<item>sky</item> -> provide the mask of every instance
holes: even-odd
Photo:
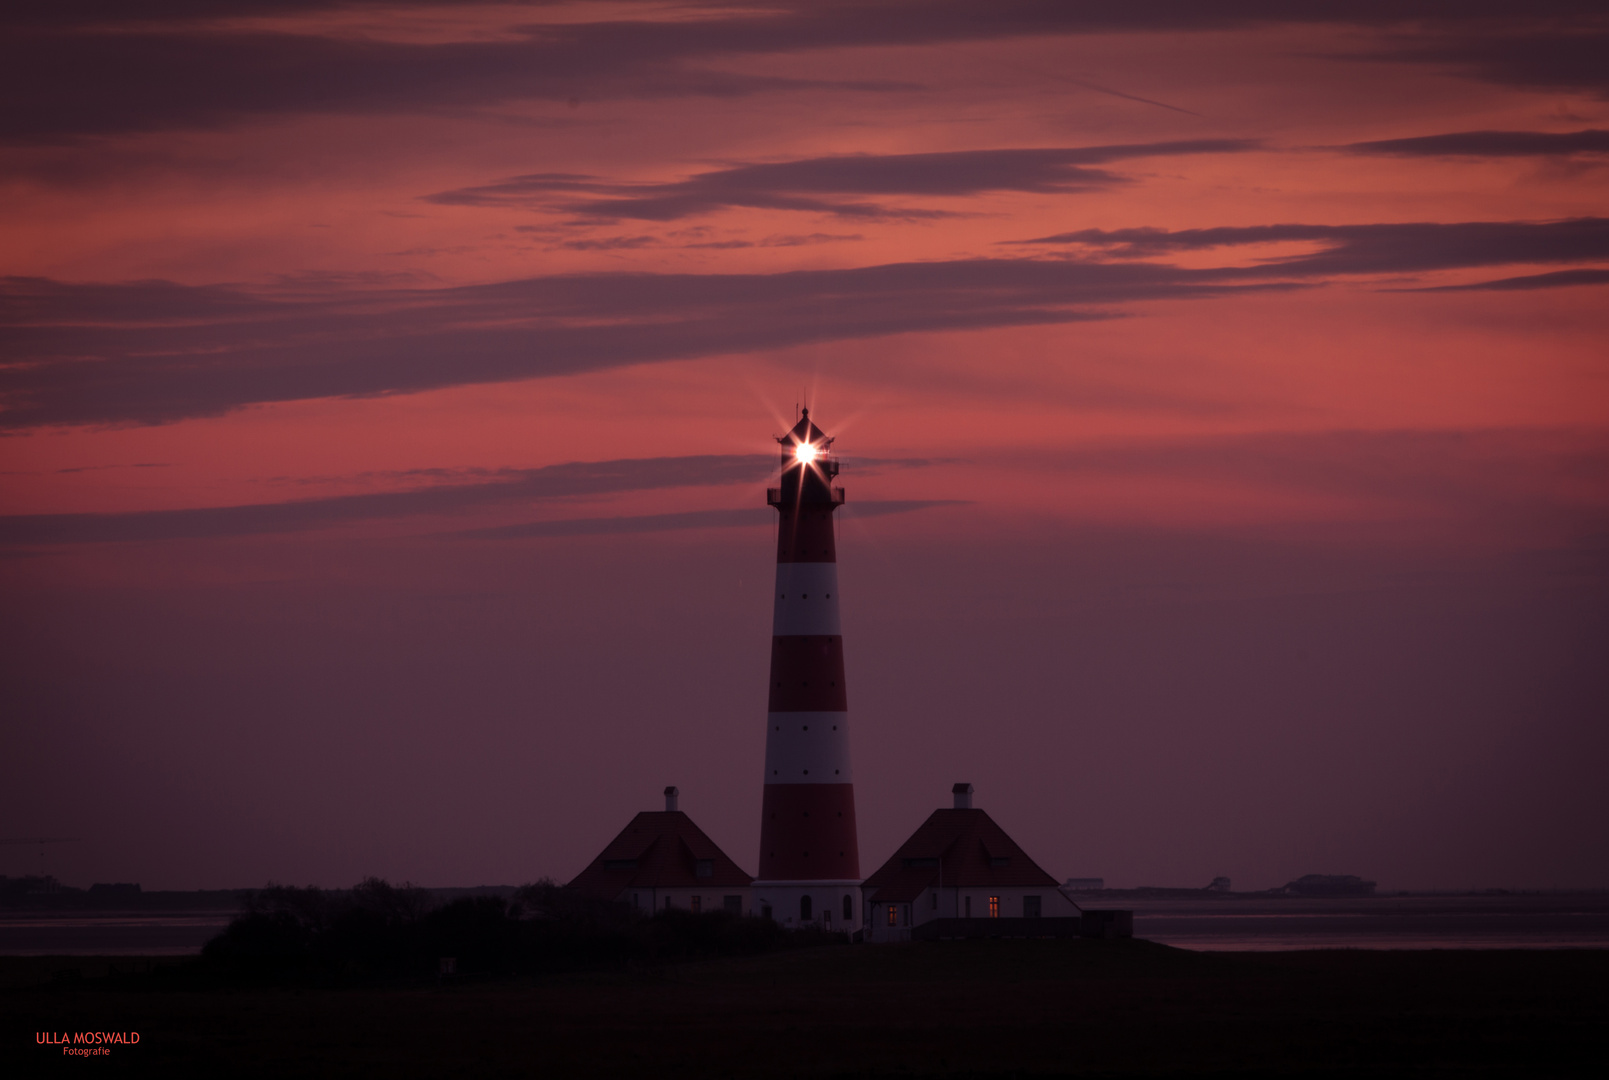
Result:
[[[68,841],[0,846],[0,872],[171,889],[351,884],[368,875],[435,886],[568,880],[669,783],[695,821],[750,873],[757,867],[774,525],[764,500],[780,434],[807,405],[842,459],[839,555],[863,874],[880,865],[959,780],[1049,873],[1131,885],[1273,887],[1306,873],[1358,874],[1393,889],[1609,887],[1609,65],[1609,17],[1596,2],[1145,2],[350,3],[67,0],[0,11],[0,836]]]

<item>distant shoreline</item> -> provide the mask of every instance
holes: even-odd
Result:
[[[1609,901],[1609,888],[1578,888],[1379,890],[1371,893],[1295,894],[1279,889],[1237,891],[1157,886],[1061,891],[1077,900],[1114,901],[1161,900],[1221,902],[1287,900],[1295,902],[1386,901],[1405,899],[1513,899],[1559,897],[1602,897]],[[0,898],[0,920],[13,913],[174,913],[192,911],[239,911],[259,888],[134,891],[99,896],[82,889],[64,887],[60,891]],[[423,887],[438,903],[473,896],[511,897],[520,887],[512,885],[486,885],[465,887]]]
[[[1308,949],[1363,949],[1368,950],[1609,948],[1609,890],[1565,890],[1395,893],[1370,896],[1322,897],[1164,889],[1130,889],[1070,894],[1081,906],[1132,909],[1136,936],[1153,942],[1198,951],[1298,951]],[[12,907],[0,911],[0,956],[182,956],[195,954],[239,913],[252,890],[140,894],[139,903],[110,907]],[[477,895],[511,895],[513,887],[489,887],[428,890],[439,904]]]

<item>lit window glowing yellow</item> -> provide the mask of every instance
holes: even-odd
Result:
[[[796,459],[803,464],[809,464],[817,457],[818,451],[816,446],[809,442],[801,442],[796,445],[795,451]]]

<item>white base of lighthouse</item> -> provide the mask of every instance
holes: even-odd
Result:
[[[751,885],[752,914],[771,918],[786,928],[797,929],[806,927],[852,933],[862,927],[860,879],[835,880],[754,881]]]

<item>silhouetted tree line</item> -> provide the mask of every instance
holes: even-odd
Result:
[[[5,909],[56,906],[64,906],[73,902],[83,895],[83,890],[65,886],[52,876],[44,875],[31,875],[20,877],[0,876],[0,907]]]
[[[441,959],[452,958],[456,974],[518,974],[642,966],[701,958],[742,955],[846,941],[845,934],[786,930],[772,920],[717,912],[660,911],[648,916],[626,905],[589,898],[545,880],[519,889],[511,898],[479,895],[435,906],[427,890],[370,877],[349,891],[271,885],[250,895],[244,912],[203,948],[204,965],[220,973],[266,976],[313,974],[355,977],[439,975]]]

